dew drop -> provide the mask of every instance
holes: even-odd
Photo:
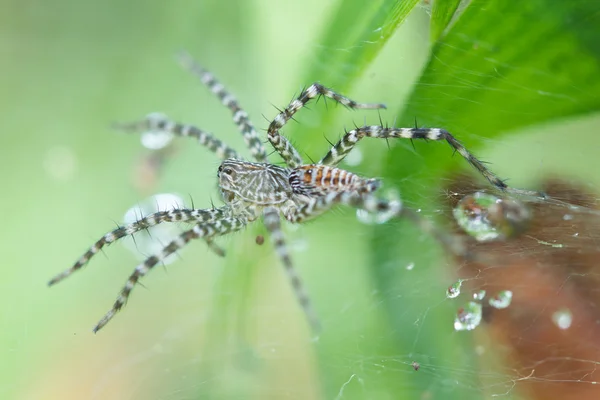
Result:
[[[414,269],[415,265],[415,264],[416,263],[412,262],[410,263],[406,266],[406,270],[410,270],[409,271]]]
[[[384,224],[397,215],[396,213],[391,211],[371,212],[361,209],[357,209],[356,214],[357,219],[362,223],[369,225]],[[385,199],[389,202],[400,202],[400,198],[398,192],[394,190],[389,190],[384,195]]]
[[[472,330],[476,328],[481,322],[482,318],[482,307],[481,303],[472,301],[467,303],[465,307],[458,310],[454,323],[454,329],[457,331]]]
[[[512,291],[508,290],[504,290],[499,292],[497,292],[499,293],[495,296],[489,299],[489,304],[493,307],[499,309],[503,309],[508,307],[511,303],[513,295]]]
[[[502,240],[517,236],[527,229],[531,216],[529,209],[519,201],[512,199],[506,199],[482,192],[477,192],[471,195],[468,195],[462,198],[453,210],[454,217],[460,227],[467,233],[479,241],[483,242],[497,240]]]
[[[572,322],[572,314],[570,310],[566,308],[562,308],[555,312],[552,316],[552,320],[556,326],[563,330],[567,329],[571,326]]]
[[[446,292],[446,296],[448,299],[452,299],[457,297],[460,295],[462,283],[463,282],[462,280],[458,280],[458,281],[454,283],[450,286],[448,287]]]
[[[484,299],[486,295],[486,291],[485,290],[481,290],[474,293],[473,294],[473,299],[476,300],[480,301]]]
[[[175,224],[160,224],[149,228],[149,231],[141,231],[135,234],[135,240],[130,236],[123,239],[123,245],[138,257],[141,261],[150,255],[157,254],[169,243],[173,240],[181,233],[181,229]],[[152,196],[127,210],[123,218],[125,224],[129,224],[138,221],[142,218],[155,212],[168,210],[176,208],[181,208],[184,203],[181,197],[175,194],[167,193]],[[173,254],[164,259],[164,264],[170,264],[178,258],[177,254]]]
[[[173,139],[173,135],[169,132],[160,131],[156,130],[149,130],[141,134],[141,142],[144,147],[154,150],[158,150],[163,148],[170,144]],[[168,120],[167,116],[161,113],[149,113],[146,117],[150,125],[154,125],[163,120]]]

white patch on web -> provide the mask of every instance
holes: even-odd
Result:
[[[447,288],[446,293],[446,298],[451,299],[453,299],[459,296],[461,292],[462,280],[459,279],[459,280]]]
[[[401,209],[402,205],[399,193],[394,189],[390,189],[385,192],[384,197],[388,202],[390,209],[386,211],[372,212],[362,209],[356,209],[356,216],[358,221],[364,224],[369,225],[383,224],[387,222],[391,219],[397,216],[398,211]]]
[[[163,148],[170,144],[173,139],[173,135],[169,132],[160,131],[156,130],[149,130],[141,133],[141,142],[143,146],[149,149],[154,150],[158,150]],[[146,118],[150,123],[151,126],[163,120],[168,120],[167,116],[161,113],[155,112],[147,115]]]
[[[134,239],[130,236],[124,238],[123,245],[129,250],[136,255],[139,260],[143,260],[152,255],[158,255],[171,241],[176,240],[182,231],[177,223],[165,222],[158,225],[151,227],[147,230],[140,231],[134,234]],[[168,193],[153,195],[127,210],[122,220],[126,224],[134,223],[144,217],[159,211],[167,211],[172,209],[185,207],[183,200],[179,195]],[[177,254],[175,253],[167,257],[162,261],[165,265],[170,264],[178,258]]]
[[[563,330],[567,329],[571,326],[572,322],[572,314],[570,310],[566,308],[563,308],[553,313],[552,320],[557,327]]]
[[[486,290],[480,290],[474,293],[473,294],[473,300],[480,301],[481,301],[485,298],[486,294]]]
[[[458,310],[454,323],[454,328],[456,331],[471,330],[475,329],[481,323],[482,317],[482,307],[481,303],[472,301],[465,305],[465,307]]]
[[[501,291],[495,296],[489,299],[489,304],[493,307],[498,309],[502,309],[506,308],[511,304],[513,295],[512,291],[508,290],[504,290],[502,291]]]

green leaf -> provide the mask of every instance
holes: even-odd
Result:
[[[498,137],[516,129],[600,111],[600,15],[597,3],[580,1],[567,2],[534,0],[523,2],[509,2],[502,0],[474,0],[443,36],[439,36],[443,24],[438,21],[434,29],[438,38],[433,47],[429,61],[404,108],[398,112],[398,125],[413,126],[416,117],[419,125],[446,128],[472,150],[486,138]],[[444,305],[440,318],[429,313],[427,327],[416,331],[408,329],[414,321],[415,315],[406,311],[406,298],[398,300],[396,293],[410,290],[414,283],[407,281],[402,266],[411,261],[423,267],[419,275],[412,275],[420,282],[426,282],[432,298],[440,297],[439,275],[446,262],[440,263],[435,253],[438,246],[435,242],[419,243],[414,237],[420,237],[418,229],[406,223],[374,226],[371,242],[371,270],[379,292],[391,296],[384,296],[390,323],[399,347],[422,351],[439,359],[454,360],[456,365],[473,365],[472,354],[455,352],[461,347],[449,321],[452,310]],[[451,157],[452,150],[444,143],[416,144],[418,156],[401,145],[394,146],[386,155],[385,167],[382,173],[384,180],[401,189],[406,202],[426,208],[431,205],[432,194],[441,192],[437,182],[446,174],[455,172],[455,165],[468,165],[459,156]],[[423,347],[414,348],[416,334]],[[408,254],[400,254],[399,249],[414,249]],[[453,399],[467,394],[455,392]],[[409,174],[411,179],[399,181]],[[435,303],[429,299],[424,305]]]
[[[331,19],[324,18],[326,28],[321,36],[315,42],[319,44],[319,48],[312,58],[312,62],[298,82],[321,82],[341,93],[348,93],[352,87],[372,63],[385,45],[418,2],[418,0],[378,0],[374,1],[352,0],[339,0],[336,6],[332,8]],[[326,113],[316,113],[312,116],[311,125],[325,127],[330,125],[338,113],[330,111]],[[313,140],[323,133],[317,130],[299,135],[297,131],[302,128],[293,126],[287,129],[286,135],[290,137],[302,137],[306,141]]]
[[[316,41],[321,46],[314,58],[315,62],[305,75],[305,82],[310,82],[314,80],[321,80],[341,91],[351,86],[359,76],[363,73],[399,26],[418,2],[418,0],[379,0],[366,2],[362,0],[339,0],[332,13],[332,18],[326,21],[327,27],[321,38]]]
[[[432,42],[437,41],[442,35],[457,13],[461,0],[434,0],[431,9],[430,38]]]

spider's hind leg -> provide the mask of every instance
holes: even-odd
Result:
[[[320,324],[299,276],[292,263],[288,248],[286,245],[284,236],[282,231],[280,217],[278,211],[273,208],[267,208],[264,213],[264,223],[270,234],[274,246],[278,255],[282,262],[289,280],[299,303],[304,311],[314,331],[318,332],[320,329]]]
[[[96,254],[104,247],[122,238],[165,222],[203,223],[216,220],[224,217],[229,210],[225,208],[204,210],[200,209],[175,209],[167,211],[160,211],[144,217],[133,223],[121,226],[103,236],[90,247],[76,262],[72,267],[58,274],[49,281],[48,285],[51,286],[61,281],[86,265],[91,259]],[[207,244],[216,254],[220,255],[224,252],[208,239]]]
[[[122,289],[113,306],[98,323],[92,331],[96,332],[106,325],[114,316],[126,303],[133,289],[138,282],[140,278],[146,275],[149,271],[166,258],[184,247],[193,239],[203,238],[207,240],[233,232],[238,231],[246,225],[247,220],[242,218],[225,217],[209,222],[197,224],[191,229],[184,232],[174,240],[164,247],[160,253],[146,259],[143,263],[139,264],[130,276]]]
[[[446,250],[455,255],[468,258],[469,256],[465,243],[461,237],[447,233],[439,229],[431,222],[412,210],[403,206],[402,202],[398,199],[383,199],[376,197],[374,193],[361,193],[354,191],[344,191],[340,192],[333,192],[323,196],[314,198],[308,203],[286,218],[291,222],[300,223],[321,214],[336,205],[346,205],[358,209],[362,209],[370,213],[378,215],[382,217],[381,219],[386,221],[392,218],[401,218],[405,217],[412,221],[420,230],[436,239]]]

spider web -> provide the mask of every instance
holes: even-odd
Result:
[[[177,292],[194,294],[170,299],[176,312],[167,323],[161,315],[162,334],[148,336],[140,351],[114,363],[95,380],[93,395],[99,399],[110,395],[122,377],[133,375],[138,381],[123,383],[132,398],[186,399],[208,396],[219,398],[391,398],[535,398],[592,398],[598,391],[596,384],[600,347],[594,342],[597,320],[593,312],[598,284],[593,265],[599,257],[600,221],[594,182],[583,185],[569,178],[580,167],[560,162],[561,153],[550,154],[541,148],[538,135],[525,133],[517,141],[489,141],[488,151],[481,151],[484,159],[505,160],[522,148],[532,149],[508,168],[496,161],[493,169],[502,176],[516,176],[510,183],[523,188],[537,178],[556,202],[525,202],[535,215],[531,227],[517,239],[490,244],[471,241],[473,252],[490,258],[484,265],[444,254],[432,239],[406,221],[398,226],[408,233],[393,262],[379,268],[390,271],[388,284],[378,284],[370,271],[356,266],[368,265],[367,247],[370,225],[383,223],[345,209],[337,211],[303,227],[286,227],[295,262],[326,329],[318,337],[309,331],[269,245],[259,247],[252,238],[265,232],[260,229],[234,236],[224,268],[214,266],[202,273],[203,286],[198,290],[196,277],[191,287],[179,286]],[[456,200],[483,188],[464,175],[445,179],[433,202],[427,190],[436,180],[424,170],[402,178],[420,182],[424,195],[406,204],[458,235],[452,212]],[[564,141],[563,131],[584,131],[588,121],[567,122],[545,135],[545,140]],[[359,148],[347,165],[359,171],[369,170],[368,158]],[[472,324],[465,331],[457,328],[456,319],[467,311]],[[425,159],[428,145],[400,144]],[[186,249],[181,270],[198,264]],[[590,159],[594,153],[584,148],[572,150],[581,158]],[[135,303],[159,301],[156,292]],[[518,179],[521,170],[535,168],[526,179]],[[253,260],[246,260],[243,254],[253,254]],[[130,310],[128,318],[137,319]]]
[[[130,251],[140,258],[151,254],[169,239],[155,230],[137,235],[131,247],[115,246],[108,249],[109,260],[98,256],[89,270],[56,292],[49,315],[31,311],[18,315],[19,338],[5,347],[17,378],[0,383],[0,394],[21,393],[14,398],[156,399],[173,400],[204,398],[370,399],[597,398],[600,355],[598,340],[598,272],[600,229],[597,165],[591,166],[600,145],[594,131],[598,120],[567,121],[545,129],[520,132],[509,140],[489,140],[477,136],[476,126],[463,127],[466,133],[486,144],[476,154],[493,162],[492,169],[516,187],[542,186],[565,204],[526,204],[534,210],[533,227],[511,242],[472,243],[474,253],[491,257],[483,266],[442,252],[438,243],[409,222],[379,224],[348,209],[336,210],[304,226],[285,226],[295,264],[325,329],[317,336],[310,331],[268,240],[261,246],[254,241],[257,235],[268,237],[261,225],[217,242],[229,252],[225,260],[210,252],[203,243],[195,243],[178,254],[180,258],[148,275],[123,311],[96,336],[88,331],[107,308],[136,262]],[[156,189],[162,179],[186,191],[191,177],[188,169],[175,170],[175,153],[195,169],[195,207],[209,207],[205,188],[213,183],[216,162],[197,159],[198,148],[187,152],[176,146],[143,159],[134,168],[137,199]],[[421,188],[405,204],[450,232],[460,234],[452,217],[453,204],[463,196],[486,187],[461,176],[448,176],[442,183],[425,168],[396,178]],[[392,262],[378,266],[380,272],[370,271],[372,229],[381,226],[393,232],[405,232],[394,243],[396,255]],[[388,149],[385,143],[364,142],[345,163],[349,170],[376,177],[381,167],[377,162]],[[67,180],[75,174],[76,153],[66,147],[52,147],[44,162],[49,179]],[[481,320],[470,330],[457,331],[454,324],[460,309],[473,302],[481,305]],[[432,143],[389,143],[426,162]],[[40,290],[37,281],[19,294],[19,306],[6,314],[36,309],[26,297]],[[156,200],[131,206],[135,215],[173,206]],[[423,33],[414,33],[419,21],[412,20],[396,35],[411,40]],[[53,318],[56,308],[64,312],[73,302],[74,316],[58,325]],[[395,46],[406,46],[391,40],[378,64],[397,57]],[[510,291],[513,297],[506,308],[490,306],[490,299],[502,300],[501,291]],[[215,108],[222,132],[231,132],[228,113]],[[373,85],[397,87],[401,77],[387,75]],[[362,123],[363,115],[340,117],[339,126]],[[302,148],[311,154],[322,154],[326,142]],[[25,348],[33,336],[48,336],[48,342]],[[357,87],[357,98],[368,98],[372,85]],[[34,333],[34,320],[53,328]],[[311,128],[310,111],[307,119],[299,115],[299,124]],[[382,101],[398,106],[397,92]],[[39,280],[39,272],[28,270],[27,278]],[[232,134],[225,140],[240,145],[239,137]],[[367,123],[378,123],[378,116],[365,116]],[[86,238],[75,244],[86,246],[96,237]],[[281,60],[280,71],[289,71],[286,60]],[[174,202],[183,202],[187,195],[181,194]],[[77,215],[88,218],[88,208]],[[37,366],[29,366],[30,360],[39,360]]]

